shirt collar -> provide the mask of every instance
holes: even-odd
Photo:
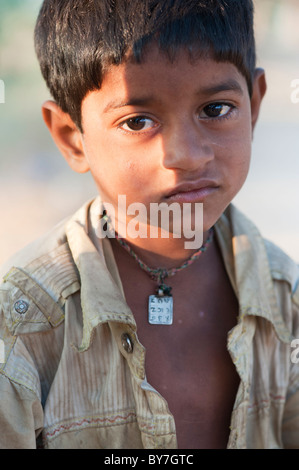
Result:
[[[103,239],[98,241],[100,249],[97,249],[88,235],[88,227],[90,220],[89,213],[94,218],[99,202],[98,198],[93,204],[90,203],[77,212],[73,218],[69,221],[66,227],[66,234],[71,252],[79,272],[81,287],[80,293],[83,316],[83,334],[82,343],[79,350],[84,350],[88,348],[90,344],[91,336],[93,330],[98,324],[110,321],[115,321],[128,324],[134,329],[136,329],[136,324],[132,313],[125,301],[123,293],[118,284],[117,280],[113,279],[111,273],[108,269],[106,259],[110,265],[115,264],[112,251],[107,245],[110,241]],[[93,231],[97,228],[93,226]]]
[[[291,336],[285,325],[281,314],[278,307],[269,261],[264,241],[255,225],[251,222],[234,206],[230,205],[215,226],[218,241],[221,249],[228,274],[239,301],[240,316],[240,320],[248,315],[253,315],[262,317],[269,321],[273,326],[279,339],[284,342],[290,342]]]

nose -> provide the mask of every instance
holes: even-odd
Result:
[[[207,164],[209,162],[214,159],[214,150],[204,129],[201,129],[199,124],[192,123],[178,123],[164,134],[163,143],[163,166],[168,169],[174,169],[178,170],[191,171],[203,169]]]

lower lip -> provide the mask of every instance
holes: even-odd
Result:
[[[184,192],[179,192],[172,195],[166,198],[167,200],[168,201],[172,202],[187,203],[204,202],[205,199],[219,189],[216,187],[205,187],[200,189]]]

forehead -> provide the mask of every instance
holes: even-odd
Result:
[[[223,91],[229,91],[241,94],[245,94],[247,90],[247,82],[235,65],[229,62],[217,62],[210,56],[191,58],[187,51],[181,49],[172,60],[158,48],[154,47],[147,51],[143,61],[139,63],[128,60],[119,65],[110,66],[106,72],[99,91],[89,93],[88,100],[96,97],[100,100],[102,109],[106,114],[116,109],[129,104],[134,105],[144,104],[146,98],[159,101],[184,99],[195,95],[200,95],[205,98]]]

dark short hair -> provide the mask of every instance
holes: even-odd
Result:
[[[53,97],[62,110],[69,114],[79,129],[83,132],[81,120],[81,107],[82,101],[88,92],[100,88],[105,71],[111,65],[118,65],[130,55],[137,63],[142,61],[144,49],[152,40],[173,59],[177,50],[183,46],[192,54],[201,53],[209,53],[216,61],[233,63],[246,79],[250,96],[252,91],[252,84],[256,58],[253,25],[253,0],[44,0],[35,26],[35,47],[43,76]]]

